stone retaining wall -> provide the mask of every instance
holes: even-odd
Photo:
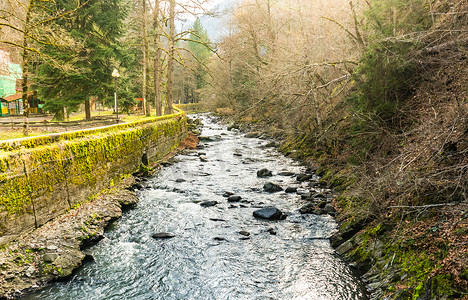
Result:
[[[138,169],[145,153],[150,162],[158,160],[177,147],[179,143],[187,134],[186,117],[181,111],[173,115],[147,119],[133,123],[108,126],[96,129],[92,129],[4,142],[0,144],[0,245],[12,240],[19,234],[42,225],[114,184],[118,180]]]

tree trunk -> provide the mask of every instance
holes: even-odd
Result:
[[[161,83],[161,47],[160,43],[159,24],[159,0],[155,0],[154,13],[154,20],[155,42],[155,47],[156,51],[154,59],[154,87],[155,101],[156,115],[159,116],[163,115],[162,114],[161,88],[160,90]]]
[[[171,114],[173,110],[172,108],[173,104],[173,70],[175,42],[175,27],[174,23],[175,15],[175,0],[169,0],[170,4],[169,17],[169,53],[167,69],[166,104],[165,110],[165,114]]]
[[[65,114],[66,116],[65,109],[66,108],[62,108],[55,112],[55,114],[52,120],[55,121],[61,122],[65,120]]]
[[[142,0],[143,10],[143,20],[142,31],[144,44],[143,55],[143,103],[144,113],[146,116],[150,116],[150,106],[147,100],[147,87],[148,75],[147,77],[148,65],[149,47],[148,43],[146,17],[146,0]]]
[[[28,122],[29,114],[28,88],[29,62],[29,55],[28,48],[29,44],[28,42],[29,38],[29,34],[32,10],[35,4],[35,0],[31,0],[28,5],[26,15],[23,35],[22,70],[22,90],[23,112],[24,121],[23,130],[23,135],[28,137],[29,133],[29,126]]]
[[[91,111],[90,100],[88,99],[86,100],[85,101],[85,110],[86,120],[89,121],[91,120]]]

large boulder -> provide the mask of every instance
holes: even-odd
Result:
[[[274,207],[267,207],[255,211],[253,212],[253,216],[257,218],[263,219],[274,220],[283,220],[287,217],[286,216],[282,211]]]
[[[263,187],[264,191],[269,192],[267,193],[272,193],[282,191],[283,189],[282,187],[278,185],[271,182],[266,182]]]

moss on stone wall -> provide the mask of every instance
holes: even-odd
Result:
[[[29,215],[28,222],[32,223],[30,216],[34,215],[34,225],[38,226],[59,215],[78,203],[82,202],[101,190],[108,187],[111,182],[118,181],[122,175],[131,173],[137,169],[141,162],[141,158],[144,152],[151,161],[156,161],[178,146],[179,141],[186,136],[186,121],[184,113],[178,112],[177,114],[147,119],[133,123],[110,126],[98,129],[85,130],[22,140],[7,144],[0,156],[0,239],[3,235],[14,234],[32,226],[21,221],[24,216]]]

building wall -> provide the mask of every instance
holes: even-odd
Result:
[[[103,190],[110,187],[124,176],[133,172],[140,166],[144,152],[150,161],[157,161],[177,147],[181,139],[186,138],[186,118],[182,112],[173,115],[133,124],[124,124],[105,127],[101,130],[97,129],[85,130],[73,133],[66,133],[47,138],[43,137],[0,145],[0,245],[13,239],[19,234],[40,226]]]

